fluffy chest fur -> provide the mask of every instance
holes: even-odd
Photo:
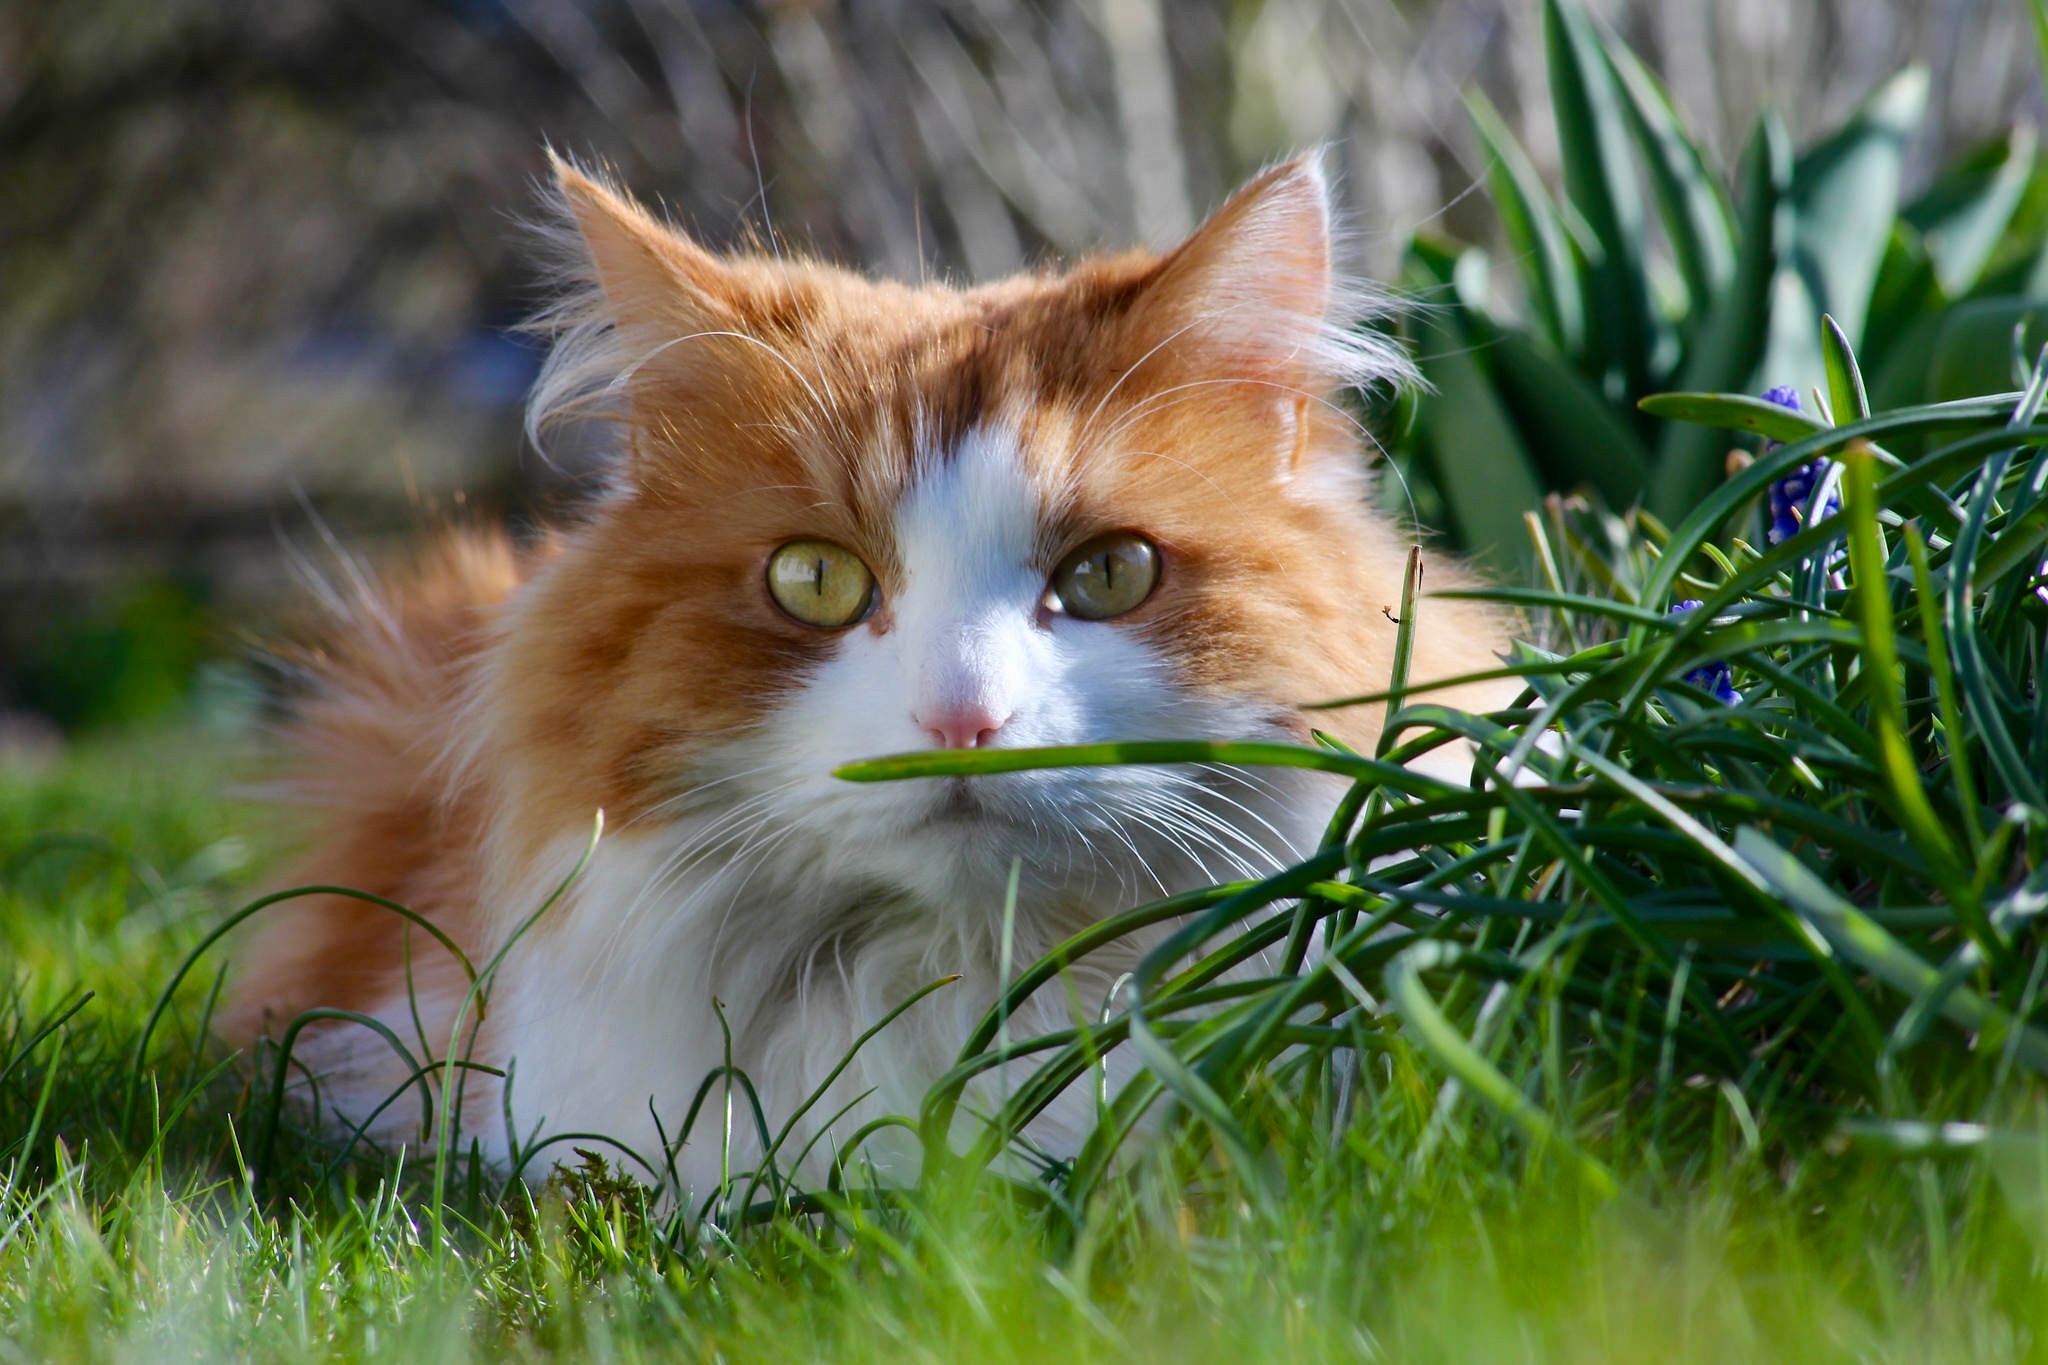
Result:
[[[868,1027],[932,979],[958,976],[867,1045],[811,1113],[839,1137],[876,1113],[909,1112],[1001,989],[1000,963],[1023,963],[1117,909],[1172,891],[1275,869],[1313,841],[1337,792],[1314,777],[1208,768],[1087,769],[853,786],[830,775],[850,760],[923,748],[1174,738],[1306,739],[1301,703],[1373,690],[1386,681],[1404,540],[1368,510],[1357,428],[1335,395],[1399,373],[1399,361],[1357,326],[1357,299],[1330,270],[1327,189],[1310,162],[1264,175],[1174,253],[1137,253],[972,290],[882,285],[812,263],[712,256],[574,170],[560,172],[573,274],[534,423],[597,417],[622,433],[615,481],[583,521],[524,562],[488,536],[445,543],[418,574],[367,593],[326,642],[297,734],[307,756],[299,788],[327,812],[305,880],[357,885],[425,913],[480,963],[506,948],[474,1055],[507,1075],[470,1077],[464,1123],[497,1159],[556,1132],[603,1133],[700,1193],[758,1154],[751,1117],[701,1124],[677,1147],[690,1101],[731,1052],[773,1127],[798,1109]],[[333,1026],[301,1044],[330,1109],[359,1120],[445,1043],[467,980],[449,957],[387,911],[339,899],[308,902],[275,921],[249,952],[231,1026],[250,1036],[316,1004],[371,1013],[426,1054],[406,1060],[371,1029]],[[1016,1031],[1050,1030],[1095,1017],[1144,942],[1106,948],[1027,1004]],[[1439,676],[1489,667],[1500,624],[1476,608],[1434,603],[1417,672]],[[598,809],[611,830],[563,900],[521,937],[515,932],[573,863]],[[1072,1096],[1033,1138],[1069,1149],[1093,1096]],[[1327,728],[1366,745],[1376,716],[1331,712]],[[375,1131],[401,1139],[397,1106]]]

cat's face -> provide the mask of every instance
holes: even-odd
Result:
[[[1068,770],[855,787],[829,775],[845,761],[930,747],[1031,746],[1174,737],[1307,739],[1299,703],[1374,689],[1385,680],[1404,543],[1367,509],[1356,426],[1330,399],[1341,387],[1398,373],[1398,364],[1355,331],[1330,273],[1326,190],[1314,166],[1299,162],[1263,176],[1175,253],[1120,256],[970,291],[878,284],[814,263],[714,258],[572,170],[561,176],[595,286],[575,300],[536,404],[553,413],[605,401],[626,432],[618,487],[519,604],[503,659],[498,702],[538,834],[580,827],[599,804],[626,830],[689,825],[726,857],[806,846],[849,876],[933,899],[998,890],[1016,859],[1036,886],[1144,890],[1165,882],[1262,871],[1312,832],[1324,803],[1271,776],[1169,769]],[[1334,712],[1325,726],[1363,742],[1370,717]]]

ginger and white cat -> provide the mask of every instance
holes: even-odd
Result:
[[[960,974],[873,1040],[811,1115],[819,1123],[864,1092],[843,1129],[883,1112],[909,1113],[997,993],[1006,882],[1021,864],[1011,957],[1019,965],[1110,912],[1169,891],[1271,869],[1315,844],[1339,786],[1301,773],[1164,767],[1070,770],[855,786],[830,775],[848,760],[923,748],[1197,737],[1308,740],[1301,703],[1371,691],[1387,681],[1407,537],[1372,511],[1359,429],[1335,400],[1347,389],[1402,380],[1406,362],[1359,322],[1373,295],[1332,271],[1330,194],[1317,161],[1304,158],[1259,175],[1179,248],[1110,255],[973,288],[879,282],[813,260],[709,253],[602,182],[558,164],[566,291],[529,424],[605,420],[618,429],[615,476],[581,521],[524,555],[498,535],[453,536],[353,606],[316,655],[317,688],[295,723],[298,792],[323,812],[301,881],[356,886],[414,907],[484,963],[576,863],[600,808],[609,828],[582,877],[505,957],[473,1056],[516,1073],[509,1104],[493,1076],[469,1074],[464,1126],[494,1159],[553,1131],[603,1132],[662,1165],[660,1145],[727,1046],[714,1000],[772,1126],[790,1115],[866,1028],[930,980]],[[439,1053],[468,982],[451,957],[388,910],[329,896],[297,903],[268,923],[243,959],[228,1031],[245,1041],[315,1005],[362,1010]],[[405,1064],[371,1029],[341,1023],[300,1038],[326,1113],[357,1121],[405,1081]],[[1485,607],[1436,600],[1421,628],[1418,678],[1494,667],[1504,624]],[[701,1194],[758,1153],[743,1115],[731,1142],[705,1122],[673,1158],[683,1188]],[[1071,973],[1089,1016],[1145,944],[1107,948]],[[1070,1026],[1075,1000],[1063,983],[1026,1004],[1012,1034]],[[1078,1098],[1041,1118],[1034,1140],[1071,1152],[1088,1107]],[[1315,722],[1361,748],[1375,739],[1381,707],[1319,713]],[[401,1141],[419,1109],[402,1099],[372,1129]]]

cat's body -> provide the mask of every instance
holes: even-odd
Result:
[[[559,172],[586,286],[557,313],[562,335],[535,399],[538,417],[608,415],[624,432],[617,480],[583,523],[524,558],[488,535],[445,541],[416,574],[364,595],[325,645],[318,689],[297,722],[301,793],[326,810],[303,880],[357,886],[417,909],[484,964],[571,871],[602,808],[608,829],[584,873],[504,958],[472,1056],[514,1076],[468,1075],[464,1125],[494,1157],[556,1131],[602,1132],[659,1164],[702,1080],[730,1054],[779,1125],[885,1012],[940,975],[961,976],[871,1041],[810,1116],[820,1124],[867,1091],[833,1136],[878,1113],[909,1113],[999,991],[1006,882],[1021,869],[1009,958],[1019,965],[1120,907],[1219,878],[1265,872],[1316,841],[1337,787],[1304,774],[1167,768],[1065,770],[860,786],[830,776],[847,761],[911,749],[1173,738],[1307,739],[1300,703],[1374,691],[1388,678],[1406,539],[1370,511],[1356,424],[1328,400],[1346,386],[1399,376],[1400,361],[1360,332],[1330,267],[1327,189],[1312,162],[1264,175],[1174,253],[1133,253],[970,290],[880,284],[810,262],[711,256],[572,169]],[[388,909],[322,897],[274,919],[246,954],[229,1028],[246,1037],[323,1004],[375,1014],[415,1050],[441,1054],[468,980],[449,954]],[[369,1029],[316,1027],[299,1042],[328,1110],[357,1122],[406,1079],[395,1049]],[[1493,667],[1504,627],[1484,608],[1436,600],[1420,633],[1418,678]],[[1018,1037],[1095,1015],[1144,942],[1105,949],[1028,1003],[1011,1028]],[[701,1193],[758,1153],[743,1103],[726,1140],[722,1098],[674,1157],[681,1186]],[[1381,707],[1322,712],[1315,723],[1360,747],[1373,742]],[[1032,1133],[1043,1146],[1069,1149],[1093,1096],[1075,1096]],[[372,1131],[400,1138],[420,1113],[411,1097],[388,1107]]]

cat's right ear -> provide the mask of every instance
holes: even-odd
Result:
[[[538,318],[537,329],[552,335],[554,344],[529,402],[526,429],[538,448],[543,431],[559,423],[624,415],[634,399],[658,388],[667,396],[711,382],[725,348],[691,343],[735,330],[738,285],[727,263],[657,218],[616,187],[549,152],[554,184],[553,242],[563,286],[559,302]]]
[[[586,253],[590,275],[600,290],[614,326],[624,329],[659,328],[664,330],[724,320],[729,314],[730,280],[722,261],[677,230],[661,222],[624,193],[549,152],[556,189]]]

